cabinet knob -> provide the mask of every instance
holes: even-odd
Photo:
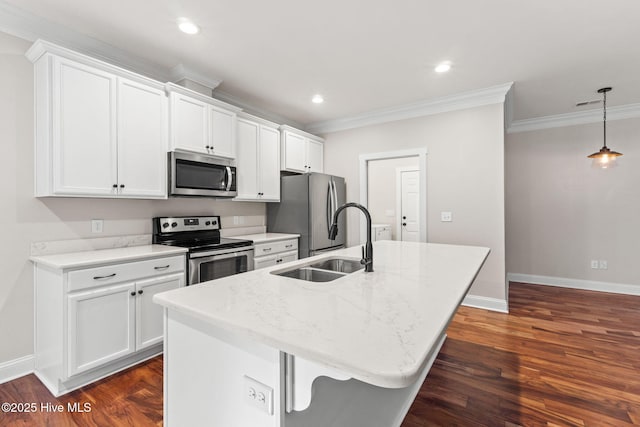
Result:
[[[125,185],[124,184],[120,184],[120,188],[125,188]]]
[[[130,294],[131,296],[135,296],[136,294],[135,290],[134,292],[133,290]]]
[[[139,290],[138,293],[139,295],[143,294],[143,290]]]
[[[402,226],[406,226],[407,224],[406,223],[402,223]]]
[[[207,145],[205,147],[207,150],[211,148],[209,147],[211,146]]]
[[[113,188],[117,188],[119,186],[117,184],[113,184],[112,186]]]

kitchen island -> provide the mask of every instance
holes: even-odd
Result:
[[[381,241],[374,244],[375,271],[369,274],[361,270],[329,282],[310,282],[272,274],[332,257],[360,259],[361,247],[353,247],[261,270],[246,273],[156,295],[153,300],[165,307],[165,425],[170,427],[187,425],[262,426],[399,426],[444,342],[446,328],[489,253],[489,248],[405,242]]]

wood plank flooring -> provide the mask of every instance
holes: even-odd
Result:
[[[461,306],[448,330],[448,338],[401,427],[448,426],[615,426],[640,425],[640,297],[513,283],[510,287],[510,315]],[[162,426],[162,359],[158,358],[56,399],[31,375],[0,385],[0,402],[29,402],[58,404],[91,403],[91,413],[47,413],[39,410],[34,413],[10,414],[0,412],[0,426]]]

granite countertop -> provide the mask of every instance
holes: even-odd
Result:
[[[30,259],[33,263],[44,265],[56,269],[66,269],[86,267],[97,265],[133,261],[143,259],[175,255],[182,255],[188,251],[184,248],[161,245],[143,245],[136,246],[110,249],[106,249],[38,256],[31,256]]]
[[[381,241],[374,243],[374,272],[366,273],[362,270],[330,282],[317,283],[279,276],[270,273],[336,256],[347,257],[360,260],[361,248],[357,246],[285,264],[228,277],[155,295],[153,300],[166,307],[293,355],[339,370],[354,378],[380,387],[393,388],[406,387],[417,380],[428,359],[489,253],[489,248],[408,242]]]
[[[236,238],[241,239],[252,240],[256,244],[272,242],[284,240],[295,239],[299,238],[301,236],[299,234],[295,234],[275,233],[267,232],[265,233],[252,234],[246,235],[231,236],[228,238]]]

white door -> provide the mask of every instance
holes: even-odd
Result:
[[[236,177],[237,181],[237,198],[254,200],[259,199],[258,180],[258,152],[259,124],[239,118],[237,122],[237,173]]]
[[[314,172],[323,173],[323,143],[316,141],[311,140],[307,140],[307,164],[309,172]]]
[[[419,177],[419,170],[400,170],[400,224],[400,240],[405,241],[419,241],[419,232],[420,228],[419,219],[419,202],[420,198]]]
[[[147,86],[125,79],[119,78],[118,83],[118,191],[120,196],[153,198],[167,198],[166,171],[167,157],[166,126],[167,119],[166,110],[166,97],[163,90]]]
[[[116,77],[111,74],[60,58],[55,58],[53,68],[53,106],[54,110],[53,131],[53,186],[55,195],[101,195],[106,196],[115,194],[114,186],[117,182],[116,119]]]
[[[179,288],[184,286],[184,274],[180,273],[136,282],[136,350],[140,350],[163,341],[163,307],[155,303],[151,300],[155,294]]]
[[[126,283],[120,285],[83,292],[73,293],[68,296],[68,376],[85,371],[134,352],[135,346],[134,328],[135,316],[135,283]]]
[[[260,126],[260,137],[258,153],[259,159],[259,174],[261,198],[267,200],[276,201],[280,201],[280,144],[279,139],[280,135],[278,130],[264,126]]]
[[[282,169],[301,172],[307,172],[306,163],[306,145],[305,138],[299,135],[286,131],[283,134],[284,141],[283,148],[284,164],[281,165]]]
[[[212,147],[209,152],[217,156],[232,158],[236,158],[235,145],[236,113],[210,105],[209,110],[209,120],[211,132],[210,141]]]
[[[182,149],[204,153],[208,153],[209,140],[210,138],[208,126],[208,109],[209,105],[199,100],[176,93],[171,93],[171,114],[170,121],[171,143],[172,149]]]

